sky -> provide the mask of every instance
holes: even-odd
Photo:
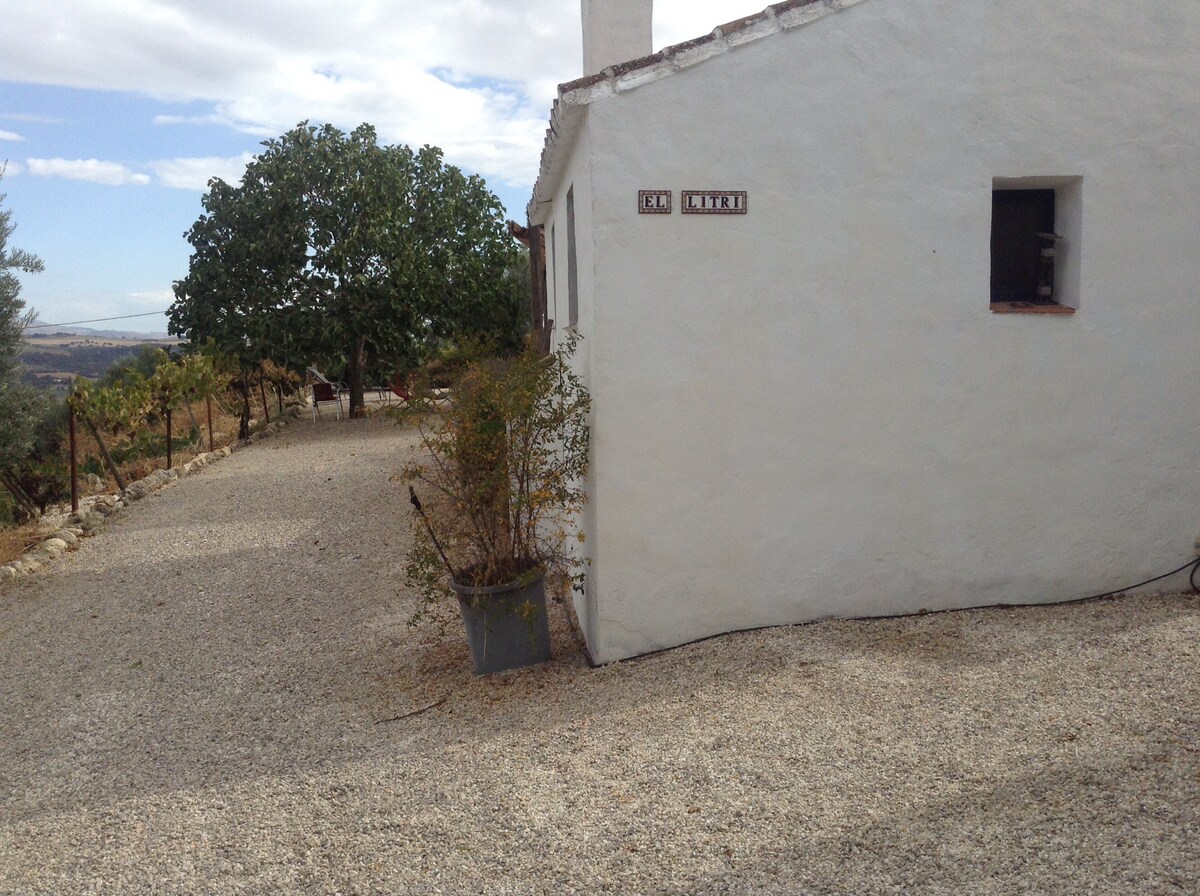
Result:
[[[484,177],[514,219],[523,222],[557,85],[581,76],[580,0],[0,0],[0,163],[6,167],[0,190],[18,228],[8,244],[40,255],[46,271],[22,277],[22,297],[44,323],[62,323],[143,314],[90,327],[164,333],[172,283],[186,275],[190,248],[183,234],[201,214],[201,198],[213,176],[234,184],[263,141],[306,121],[332,124],[347,131],[365,121],[374,125],[382,143],[441,146],[449,163]],[[706,34],[717,25],[760,10],[765,0],[656,0],[653,49]]]

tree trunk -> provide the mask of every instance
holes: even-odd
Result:
[[[348,360],[347,376],[350,395],[349,400],[349,417],[354,418],[360,418],[365,416],[365,409],[363,379],[363,374],[365,363],[365,337],[357,337]]]
[[[21,510],[31,519],[37,519],[40,515],[40,510],[32,500],[9,473],[0,473],[0,481],[10,493]]]
[[[239,440],[244,440],[249,438],[250,401],[250,391],[247,377],[243,376],[242,380],[236,385],[242,397],[242,405],[241,414],[239,422],[239,432],[238,436]]]
[[[169,471],[172,467],[173,452],[172,437],[172,412],[169,408],[165,413],[166,429],[166,446],[167,468]]]
[[[281,418],[284,411],[283,399],[284,399],[282,384],[277,383],[274,387],[276,396],[278,401],[278,412]]]
[[[212,396],[206,396],[207,423],[208,431],[208,440],[209,452],[214,451],[213,423],[212,420]]]
[[[78,512],[79,508],[78,455],[77,432],[76,413],[72,404],[68,400],[68,422],[71,496],[72,512]]]
[[[102,457],[107,467],[112,474],[120,490],[124,490],[127,486],[125,480],[111,456],[95,425],[86,414],[80,414],[82,420],[97,442]]]
[[[198,443],[199,439],[200,427],[193,411],[191,402],[187,401],[184,405],[187,411],[191,425],[197,434],[196,440]]]
[[[260,378],[259,383],[261,400],[264,412],[264,417],[267,424],[271,423],[268,404],[265,391],[265,383],[264,379]]]

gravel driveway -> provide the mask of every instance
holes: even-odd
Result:
[[[556,610],[554,662],[526,672],[475,680],[460,632],[405,626],[412,603],[401,587],[408,504],[390,478],[413,446],[412,432],[380,421],[303,421],[136,504],[51,569],[0,591],[0,894],[426,894],[835,894],[1198,893],[1200,885],[1200,600],[1190,595],[1139,597],[1039,609],[973,611],[893,620],[829,623],[727,636],[629,662],[590,670]]]

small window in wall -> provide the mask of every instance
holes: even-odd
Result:
[[[576,326],[578,321],[578,283],[574,197],[573,198],[573,185],[568,190],[566,200],[567,228],[568,301],[569,303],[568,326]]]
[[[1074,313],[1078,304],[1078,251],[1081,211],[1081,178],[1037,178],[1022,179],[998,179],[993,183],[991,233],[990,308],[996,313]]]

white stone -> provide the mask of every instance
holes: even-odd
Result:
[[[815,3],[793,9],[778,16],[777,19],[781,28],[790,29],[806,25],[813,20],[829,14],[833,11],[827,4]]]
[[[630,91],[649,83],[671,75],[672,67],[666,62],[635,70],[628,74],[614,79],[613,87],[618,92]]]
[[[752,42],[759,39],[780,29],[780,24],[774,16],[766,16],[758,22],[723,35],[728,47],[732,49],[743,44]]]

